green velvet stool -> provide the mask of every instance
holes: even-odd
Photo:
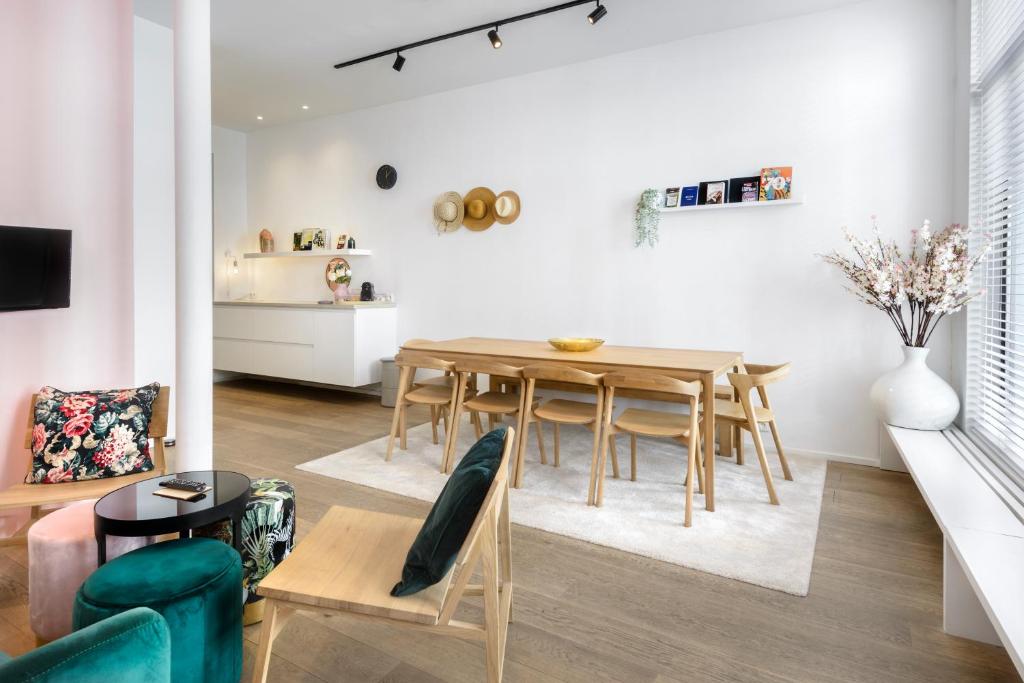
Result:
[[[240,556],[234,548],[213,539],[193,538],[159,543],[130,552],[103,565],[87,578],[77,593],[73,610],[73,628],[77,630],[116,614],[140,606],[149,607],[162,615],[168,624],[171,636],[171,672],[174,683],[237,683],[241,675],[242,659],[242,615],[239,607],[242,576]]]

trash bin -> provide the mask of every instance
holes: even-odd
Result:
[[[399,372],[393,357],[386,357],[381,359],[381,405],[385,407],[394,407],[397,399]]]

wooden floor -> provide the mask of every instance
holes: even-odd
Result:
[[[954,681],[1020,681],[1002,649],[948,636],[941,629],[941,535],[908,475],[834,463],[829,465],[810,591],[805,599],[527,528],[513,526],[513,566],[516,588],[515,623],[510,626],[505,681],[618,681],[662,683],[701,681],[925,682]],[[333,503],[424,516],[429,504],[293,469],[296,464],[387,434],[392,414],[372,398],[324,390],[245,380],[218,385],[215,390],[215,459],[217,468],[288,479],[296,485],[300,538]],[[302,615],[292,619],[275,643],[269,681],[288,681],[483,681],[483,650],[476,644],[344,619]],[[27,614],[27,559],[24,549],[0,550],[0,649],[21,653],[33,645]],[[248,680],[259,627],[246,628],[244,681]],[[479,607],[472,603],[461,615],[478,617]]]

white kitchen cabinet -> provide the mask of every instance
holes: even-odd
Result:
[[[380,359],[397,351],[396,325],[397,311],[392,304],[354,303],[325,306],[313,304],[282,302],[237,301],[214,303],[214,369],[351,387],[362,386],[380,381]]]

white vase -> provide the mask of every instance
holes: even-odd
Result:
[[[904,362],[897,368],[881,376],[873,385],[870,392],[871,399],[881,419],[889,425],[919,430],[941,430],[949,426],[959,412],[959,399],[955,391],[938,375],[927,366],[926,359],[931,349],[903,346]]]

